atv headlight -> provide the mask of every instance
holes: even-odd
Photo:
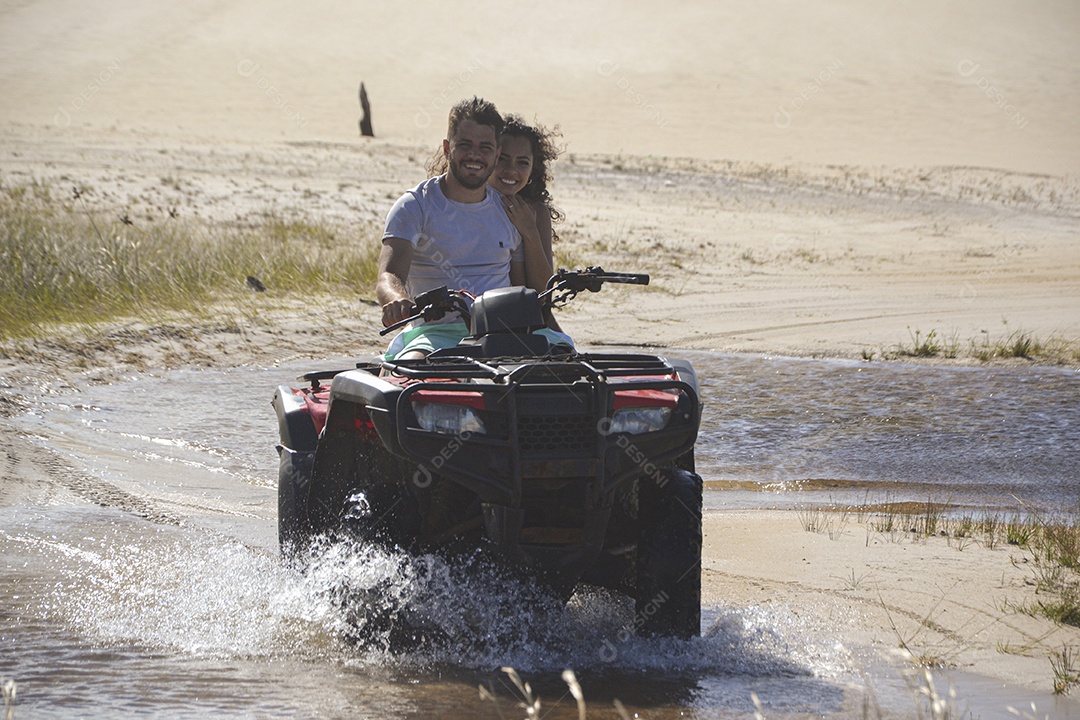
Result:
[[[486,432],[483,421],[470,406],[442,403],[424,403],[415,403],[413,407],[420,427],[427,431],[444,434],[460,435]]]
[[[610,433],[620,433],[641,434],[663,429],[670,419],[672,412],[672,407],[656,406],[648,406],[644,407],[627,407],[615,411],[611,420]]]

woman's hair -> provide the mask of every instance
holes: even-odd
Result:
[[[550,130],[538,124],[534,126],[527,125],[520,115],[507,115],[502,130],[501,139],[513,136],[526,138],[529,142],[533,157],[533,167],[528,181],[518,194],[527,201],[541,203],[548,210],[553,224],[563,220],[564,214],[554,206],[548,187],[551,177],[550,164],[562,153],[555,141],[561,134],[557,127]],[[430,178],[440,175],[448,171],[448,163],[441,146],[425,165]]]

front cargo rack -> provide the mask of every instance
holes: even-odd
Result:
[[[581,354],[552,356],[515,358],[511,357],[482,359],[450,355],[395,361],[381,362],[382,369],[393,375],[419,380],[437,378],[460,379],[486,379],[498,383],[520,381],[526,378],[535,381],[542,376],[545,381],[566,381],[583,377],[599,382],[611,377],[667,376],[675,372],[672,366],[658,356],[641,354],[630,355],[608,354]]]

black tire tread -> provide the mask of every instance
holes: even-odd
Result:
[[[694,637],[700,635],[702,518],[702,479],[696,474],[685,470],[672,468],[665,471],[659,480],[643,479],[639,499],[639,530],[635,625],[644,636]]]

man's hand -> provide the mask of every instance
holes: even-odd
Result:
[[[389,302],[382,306],[382,322],[384,327],[388,327],[405,319],[415,314],[415,306],[409,298],[405,297],[400,299]]]

